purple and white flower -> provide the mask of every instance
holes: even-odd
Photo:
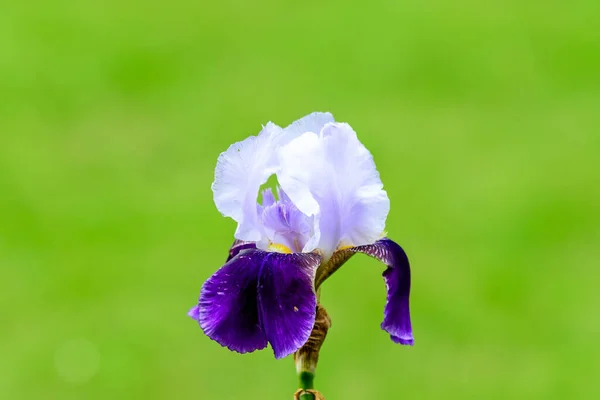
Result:
[[[277,359],[296,352],[308,339],[314,324],[317,303],[316,292],[321,283],[355,253],[364,253],[385,263],[387,267],[383,275],[387,288],[387,300],[381,326],[397,344],[413,345],[413,338],[409,311],[410,269],[407,256],[399,245],[383,236],[390,204],[371,154],[358,139],[356,134],[348,124],[335,122],[330,113],[313,113],[283,128],[269,122],[259,134],[232,145],[218,157],[213,188],[215,204],[221,213],[237,222],[235,240],[226,263],[203,284],[198,303],[188,314],[198,322],[207,336],[231,350],[242,353],[263,349],[270,343]],[[271,188],[262,192],[262,202],[258,202],[260,189],[273,174],[277,179],[276,197]]]

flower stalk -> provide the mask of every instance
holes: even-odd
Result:
[[[317,306],[315,323],[310,336],[306,343],[294,354],[294,360],[299,378],[301,392],[296,392],[296,395],[299,400],[314,400],[323,399],[322,395],[314,390],[314,379],[320,350],[325,340],[328,331],[331,326],[331,320],[327,313],[325,308],[319,303]]]

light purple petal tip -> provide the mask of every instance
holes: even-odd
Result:
[[[392,340],[396,343],[404,345],[414,345],[414,340],[410,316],[409,299],[411,282],[409,261],[403,249],[397,244],[389,239],[384,238],[371,245],[359,246],[352,249],[352,251],[361,252],[377,259],[389,266],[383,274],[387,289],[387,300],[384,311],[384,319],[380,327],[390,334]]]
[[[411,337],[406,337],[402,338],[391,335],[390,336],[391,340],[395,343],[412,346],[414,345],[414,339],[411,335]]]
[[[188,311],[187,315],[196,320],[200,319],[199,318],[199,306],[197,305],[193,307]]]

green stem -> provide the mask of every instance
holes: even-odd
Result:
[[[299,377],[300,383],[300,387],[303,389],[313,389],[314,387],[314,374],[304,371],[300,373]],[[310,393],[300,395],[300,400],[315,400],[314,396]]]
[[[299,376],[301,388],[306,390],[307,389],[314,389],[314,374],[304,371],[302,372],[301,372]]]

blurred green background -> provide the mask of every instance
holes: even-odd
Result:
[[[202,282],[223,264],[236,225],[215,210],[210,189],[216,157],[230,144],[256,133],[269,119],[283,126],[314,110],[332,111],[339,121],[349,121],[373,154],[392,202],[388,233],[405,248],[413,264],[412,312],[416,343],[414,348],[395,346],[379,328],[385,296],[381,265],[366,257],[355,257],[325,284],[322,299],[334,322],[322,352],[316,384],[328,399],[600,399],[599,282],[600,234],[600,2],[596,1],[373,1],[355,5],[345,1],[111,1],[4,1],[0,14],[0,399],[290,399],[297,385],[292,359],[276,361],[269,350],[246,355],[233,354],[207,338],[186,313],[196,300]]]

